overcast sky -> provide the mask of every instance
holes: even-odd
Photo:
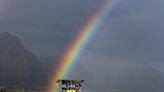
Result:
[[[2,7],[3,7],[0,11],[1,11],[0,20],[1,18],[0,25],[0,31],[8,31],[14,33],[19,36],[26,47],[32,51],[37,54],[46,55],[52,55],[60,52],[62,51],[60,50],[64,48],[63,46],[69,43],[69,41],[73,38],[77,31],[78,32],[86,21],[96,12],[103,0],[96,0],[81,0],[79,1],[75,0],[71,0],[67,1],[63,0],[33,0],[24,1],[20,0],[1,0]]]
[[[37,55],[48,56],[53,56],[61,54],[75,35],[79,31],[86,21],[90,19],[100,8],[101,6],[106,0],[45,0],[28,0],[24,1],[20,0],[0,0],[0,32],[8,31],[18,35],[25,46],[27,48],[33,52]],[[159,61],[163,63],[164,47],[164,42],[163,44],[164,34],[164,20],[163,16],[164,16],[163,6],[164,2],[163,0],[121,0],[121,3],[117,7],[113,13],[104,23],[102,28],[97,34],[86,51],[87,58],[88,60],[96,55],[100,58],[107,57],[124,57],[141,59],[146,61],[153,62]]]

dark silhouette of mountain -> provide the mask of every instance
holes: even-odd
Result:
[[[43,84],[42,81],[43,78],[42,67],[40,63],[35,56],[24,47],[19,40],[18,37],[11,34],[7,32],[4,32],[0,33],[0,85],[2,85],[14,87],[20,86],[27,87],[32,87],[37,86]]]
[[[2,32],[1,34],[0,32],[0,85],[3,85],[11,87],[18,87],[43,88],[43,90],[46,86],[51,76],[53,75],[55,67],[57,66],[58,61],[58,57],[49,58],[51,57],[43,58],[36,58],[34,54],[33,54],[24,47],[21,43],[18,37],[10,33],[6,32]],[[75,72],[74,78],[78,79],[91,80],[92,78],[88,71],[82,66],[80,64]]]

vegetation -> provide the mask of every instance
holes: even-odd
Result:
[[[36,91],[31,89],[19,88],[6,88],[8,87],[1,86],[0,88],[0,92],[38,92]]]

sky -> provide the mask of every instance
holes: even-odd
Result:
[[[47,0],[49,1],[41,0],[34,0],[36,1],[30,0],[26,1],[18,0],[15,1],[11,0],[1,0],[1,1],[4,5],[3,4],[4,11],[1,11],[1,31],[8,31],[18,35],[27,48],[29,49],[38,55],[49,55],[53,56],[52,54],[56,55],[54,54],[61,52],[65,46],[63,45],[66,45],[72,40],[76,33],[80,30],[83,25],[97,10],[100,6],[99,6],[101,2],[98,0],[82,0],[84,1],[71,0],[67,1],[63,0]]]
[[[54,56],[63,53],[65,49],[79,30],[83,27],[84,23],[88,20],[99,10],[101,6],[106,0],[79,0],[81,1],[73,0],[66,1],[64,0],[34,0],[36,1],[30,0],[26,1],[18,0],[0,0],[0,32],[5,32],[7,31],[19,36],[20,39],[26,48],[30,50],[34,53],[39,56]],[[129,57],[133,57],[151,60],[152,61],[163,61],[163,56],[164,52],[163,50],[164,46],[163,41],[164,28],[163,23],[164,21],[163,16],[164,14],[163,9],[164,0],[125,0],[120,2],[121,3],[113,13],[111,17],[110,17],[105,21],[103,26],[101,30],[97,34],[93,41],[91,43],[87,50],[88,54],[93,54],[98,53],[103,55],[107,55],[113,53],[117,55],[125,56]]]
[[[18,0],[1,0],[0,3],[0,32],[4,32],[7,31],[19,36],[22,42],[26,48],[30,50],[37,55],[44,56],[52,56],[56,55],[61,54],[79,30],[83,27],[84,23],[88,20],[99,10],[101,6],[106,0],[79,0],[81,1],[73,0],[66,1],[64,0],[34,0],[36,1],[30,0],[26,1]],[[164,50],[163,52],[164,45],[163,40],[164,31],[163,21],[164,23],[163,14],[164,16],[163,8],[164,0],[123,0],[120,4],[110,17],[104,22],[104,24],[91,43],[86,52],[90,55],[99,54],[100,56],[107,55],[113,53],[116,55],[119,55],[123,57],[132,57],[146,59],[153,61],[163,61]]]
[[[164,51],[164,30],[164,17],[163,19],[164,13],[164,0],[121,0],[120,5],[118,5],[113,13],[104,23],[102,27],[98,32],[86,50],[85,54],[81,60],[82,64],[92,71],[97,67],[103,68],[104,66],[108,67],[109,63],[106,61],[130,61],[143,62],[148,63],[160,71],[164,72],[163,64],[164,65],[163,59]],[[35,54],[35,55],[44,57],[55,56],[61,55],[69,44],[76,34],[83,27],[84,23],[88,20],[99,10],[101,6],[106,0],[25,0],[27,1],[19,0],[0,0],[0,32],[10,32],[18,36],[25,47]],[[95,68],[89,66],[91,65],[95,66]]]
[[[63,52],[64,48],[66,47],[76,34],[83,26],[85,22],[91,18],[100,8],[102,4],[106,0],[85,0],[81,1],[73,0],[66,1],[62,0],[47,0],[49,1],[42,0],[36,1],[30,0],[26,1],[18,0],[1,0],[1,12],[0,17],[1,21],[0,22],[1,24],[0,31],[8,31],[13,33],[19,36],[21,40],[25,45],[25,47],[29,49],[38,55],[54,55],[58,53]],[[91,53],[93,49],[97,51],[99,50],[107,52],[112,50],[116,53],[128,55],[137,55],[142,56],[142,54],[147,55],[146,57],[153,56],[158,59],[158,57],[162,58],[163,38],[163,25],[162,25],[164,21],[163,16],[164,15],[163,8],[163,0],[157,0],[156,1],[150,0],[125,0],[120,2],[121,3],[114,12],[110,18],[106,21],[104,21],[104,25],[101,30],[97,34],[93,43],[90,47]]]

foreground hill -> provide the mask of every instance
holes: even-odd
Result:
[[[19,86],[30,87],[35,85],[36,86],[37,84],[41,84],[42,80],[41,82],[42,70],[41,65],[40,63],[35,56],[24,47],[19,40],[18,37],[15,36],[9,33],[5,32],[1,33],[0,34],[0,85],[5,85],[15,87]]]

